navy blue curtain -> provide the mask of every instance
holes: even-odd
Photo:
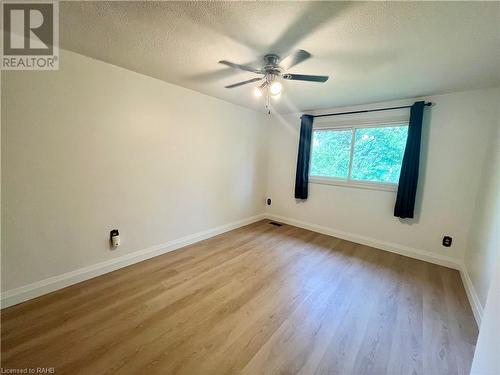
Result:
[[[300,136],[299,143],[296,174],[295,191],[295,199],[307,199],[308,195],[308,191],[309,169],[310,161],[311,143],[313,123],[313,117],[310,115],[302,115],[301,120]]]
[[[423,114],[425,106],[425,101],[414,102],[411,108],[407,140],[400,175],[396,201],[394,211],[394,216],[402,218],[413,218],[419,170],[420,150]]]

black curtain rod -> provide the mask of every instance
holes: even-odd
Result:
[[[412,105],[408,105],[404,106],[392,107],[384,108],[372,109],[355,111],[345,112],[327,114],[311,115],[313,118],[322,117],[332,116],[343,115],[355,114],[373,112],[401,109],[410,108],[411,106]],[[430,106],[434,103],[430,102],[428,102],[424,104],[426,105],[424,106]]]

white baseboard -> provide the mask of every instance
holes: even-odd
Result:
[[[213,228],[145,249],[141,250],[89,266],[49,278],[7,291],[1,294],[0,303],[2,309],[37,297],[66,287],[139,262],[183,247],[194,243],[261,220],[265,218],[264,214],[254,216],[240,220]]]
[[[352,233],[336,230],[326,227],[290,218],[272,214],[266,214],[266,218],[299,227],[305,229],[343,239],[383,250],[389,251],[398,254],[455,269],[462,270],[461,260],[455,258],[437,254],[424,250],[409,247],[398,244],[387,242]]]
[[[482,319],[484,309],[479,299],[478,295],[464,263],[461,268],[460,273],[465,289],[466,293],[474,315],[478,327],[480,327]]]

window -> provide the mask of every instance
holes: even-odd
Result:
[[[398,183],[407,136],[408,128],[407,123],[398,123],[396,124],[382,124],[329,128],[318,128],[313,130],[311,162],[310,169],[311,182],[328,183],[355,186],[379,188],[389,190],[395,190]]]

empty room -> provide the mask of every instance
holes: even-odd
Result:
[[[500,1],[311,2],[307,1],[2,1],[1,112],[1,374],[192,374],[500,375]]]

